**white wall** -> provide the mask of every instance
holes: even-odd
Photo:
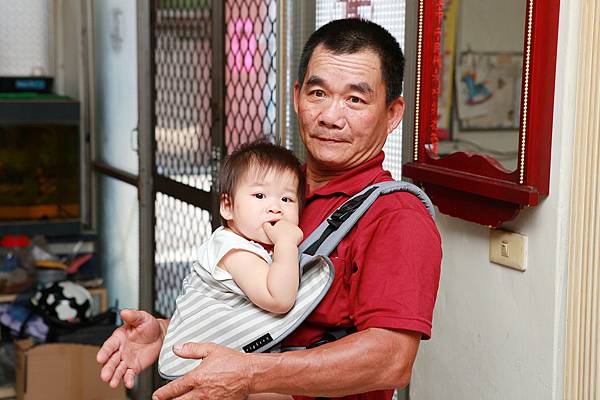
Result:
[[[561,399],[563,386],[566,277],[568,225],[572,162],[571,157],[578,40],[579,0],[561,2],[552,152],[550,195],[537,207],[525,210],[513,221],[507,223],[505,228],[526,234],[529,240],[528,270],[523,273],[490,263],[488,259],[489,228],[441,215],[437,219],[443,242],[444,253],[442,278],[434,317],[433,338],[421,344],[411,384],[411,399]]]
[[[83,94],[80,85],[84,85],[84,79],[87,77],[81,76],[81,71],[83,59],[83,51],[82,53],[83,40],[81,28],[82,22],[82,9],[83,5],[80,0],[54,0],[54,30],[55,44],[51,58],[54,62],[55,92],[61,94],[66,95],[84,101],[81,95]],[[82,103],[82,109],[86,103]]]

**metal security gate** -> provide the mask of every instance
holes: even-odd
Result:
[[[151,22],[152,130],[154,134],[152,148],[154,210],[153,214],[154,226],[153,235],[147,235],[154,248],[153,308],[156,315],[171,316],[183,278],[188,272],[201,243],[206,240],[215,226],[219,224],[217,175],[221,159],[237,145],[261,137],[275,138],[276,106],[276,21],[277,12],[275,0],[154,0],[151,9]]]

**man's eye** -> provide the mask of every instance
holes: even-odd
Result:
[[[358,97],[354,96],[351,96],[350,99],[349,99],[351,103],[358,104],[362,102],[362,99]]]
[[[325,93],[321,90],[318,89],[313,91],[313,95],[316,97],[324,97],[325,95]]]
[[[255,193],[254,196],[255,197],[258,199],[264,199],[265,197],[266,196],[262,193]]]

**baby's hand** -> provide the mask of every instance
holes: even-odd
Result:
[[[265,232],[271,241],[276,244],[280,241],[286,240],[291,241],[294,245],[298,246],[301,242],[303,238],[303,234],[301,229],[296,225],[292,223],[285,220],[280,220],[273,225],[269,222],[264,223],[263,226]]]

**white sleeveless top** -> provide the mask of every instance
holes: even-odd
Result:
[[[253,253],[265,260],[268,264],[272,264],[272,257],[270,253],[259,244],[249,240],[223,227],[220,227],[215,230],[207,241],[201,245],[198,255],[198,263],[193,264],[192,271],[200,275],[202,272],[198,269],[203,269],[209,273],[216,281],[229,281],[237,287],[233,281],[231,274],[217,265],[226,254],[232,250],[245,250]],[[238,293],[243,294],[240,289]]]

